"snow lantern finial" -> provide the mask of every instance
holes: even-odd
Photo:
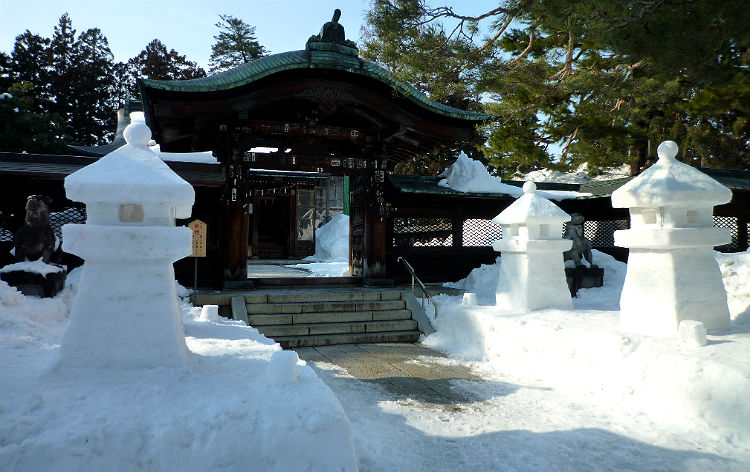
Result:
[[[151,131],[145,123],[135,122],[127,126],[123,132],[123,136],[127,144],[139,147],[147,147],[150,139],[151,139]]]
[[[535,183],[532,181],[528,181],[526,182],[525,182],[522,188],[523,190],[526,194],[535,193],[537,188]]]
[[[672,162],[676,161],[676,157],[678,150],[678,145],[673,141],[664,141],[657,147],[657,154],[660,162],[665,163]]]

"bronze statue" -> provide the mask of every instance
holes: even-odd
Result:
[[[325,23],[321,29],[320,34],[311,36],[308,41],[308,45],[311,42],[324,42],[336,44],[356,49],[356,44],[352,41],[346,39],[344,27],[339,22],[341,10],[336,8],[331,21]]]
[[[32,195],[27,198],[25,224],[19,230],[14,238],[15,250],[15,257],[18,262],[27,260],[34,261],[39,259],[48,264],[55,250],[56,240],[55,233],[50,225],[49,210],[50,199],[46,196],[40,195]]]
[[[564,252],[564,260],[572,260],[576,266],[582,265],[582,257],[586,259],[593,266],[592,247],[591,243],[584,235],[583,222],[584,224],[584,216],[577,213],[571,213],[571,221],[567,223],[563,238],[570,239],[573,241],[572,249]]]
[[[344,27],[338,23],[341,15],[340,9],[335,9],[333,16],[331,21],[324,24],[319,35],[321,40],[339,44],[343,44],[345,40],[345,34]]]

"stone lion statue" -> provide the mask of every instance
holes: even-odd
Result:
[[[564,260],[572,260],[576,266],[583,265],[581,261],[583,257],[588,261],[590,265],[593,265],[592,248],[591,242],[584,236],[583,224],[585,219],[583,215],[576,213],[571,213],[571,221],[567,223],[565,232],[563,237],[567,239],[571,239],[573,242],[572,248],[568,251],[564,251]]]
[[[50,225],[49,210],[50,198],[42,195],[32,195],[27,197],[25,223],[16,234],[14,240],[16,261],[23,261],[27,260],[34,261],[39,259],[48,264],[55,250],[56,240],[55,233]]]

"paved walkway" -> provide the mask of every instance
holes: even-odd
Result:
[[[268,264],[252,263],[247,264],[247,278],[285,278],[296,277],[303,278],[312,276],[311,272],[304,269],[292,268],[282,264],[266,263]]]
[[[387,344],[347,344],[330,346],[308,347],[295,349],[299,356],[307,362],[318,363],[323,362],[337,365],[350,375],[362,381],[375,383],[383,387],[390,393],[402,398],[409,398],[425,403],[444,405],[451,405],[479,401],[469,389],[456,389],[451,385],[454,380],[480,381],[481,379],[475,375],[466,367],[449,363],[443,354],[416,344],[385,343]]]

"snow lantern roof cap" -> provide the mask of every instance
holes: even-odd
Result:
[[[733,196],[731,190],[699,170],[681,162],[676,159],[678,147],[674,141],[663,141],[657,149],[658,161],[638,176],[613,192],[611,198],[613,207],[620,208],[645,207],[654,208],[670,206],[682,206],[686,205],[698,206],[702,204],[719,205],[729,202]]]
[[[91,164],[66,177],[64,183],[67,197],[73,201],[88,202],[131,204],[161,204],[171,206],[185,206],[194,204],[195,194],[193,187],[174,172],[152,151],[148,147],[152,131],[143,123],[137,122],[129,124],[125,129],[123,135],[127,144],[118,148]]]
[[[523,186],[524,194],[493,219],[493,223],[500,225],[505,224],[512,224],[533,223],[537,224],[562,223],[570,220],[570,216],[556,205],[549,200],[536,194],[536,184],[528,180]]]

